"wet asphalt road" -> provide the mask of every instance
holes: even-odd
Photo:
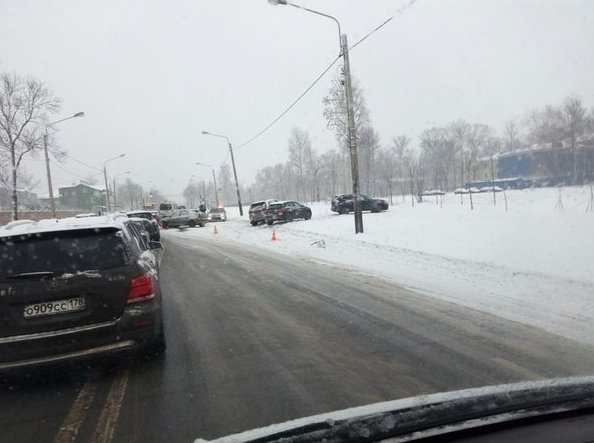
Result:
[[[561,376],[592,374],[594,349],[530,327],[439,301],[363,274],[214,239],[187,239],[165,233],[161,272],[168,349],[165,358],[154,361],[126,358],[108,364],[56,369],[35,374],[24,373],[0,383],[0,440],[8,442],[147,442],[189,442],[199,437],[208,439],[308,415],[426,393],[509,382]]]

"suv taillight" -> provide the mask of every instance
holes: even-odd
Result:
[[[154,290],[155,290],[153,277],[150,273],[146,273],[141,275],[130,280],[130,287],[127,300],[127,303],[132,303],[144,301],[154,298],[155,295]]]

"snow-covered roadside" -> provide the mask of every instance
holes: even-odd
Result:
[[[229,222],[217,224],[218,235],[213,234],[213,226],[181,232],[171,231],[165,235],[210,237],[222,241],[240,242],[310,259],[323,264],[338,264],[377,275],[431,296],[531,325],[579,341],[594,344],[594,214],[585,212],[589,197],[589,188],[563,189],[563,211],[557,209],[558,189],[542,189],[507,192],[508,212],[504,207],[502,194],[497,195],[497,206],[493,206],[492,195],[475,195],[475,211],[470,211],[468,197],[461,206],[459,196],[448,195],[438,204],[433,197],[412,209],[409,202],[393,206],[387,213],[364,214],[365,234],[354,235],[353,216],[339,216],[330,212],[328,203],[312,205],[313,220],[274,225],[277,241],[271,241],[272,229],[267,226],[252,227],[231,209]],[[321,239],[325,244],[324,248],[317,246]]]

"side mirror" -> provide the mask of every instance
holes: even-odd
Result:
[[[149,244],[149,249],[154,250],[163,249],[163,246],[161,242],[159,241],[150,241]]]

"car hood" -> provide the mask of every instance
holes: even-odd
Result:
[[[375,441],[387,438],[396,438],[400,441],[412,441],[467,429],[479,428],[493,424],[556,413],[582,410],[594,407],[594,377],[573,377],[568,378],[510,384],[433,394],[379,403],[311,416],[219,438],[211,441],[221,443],[258,442]],[[203,443],[207,440],[197,439],[194,443]]]

